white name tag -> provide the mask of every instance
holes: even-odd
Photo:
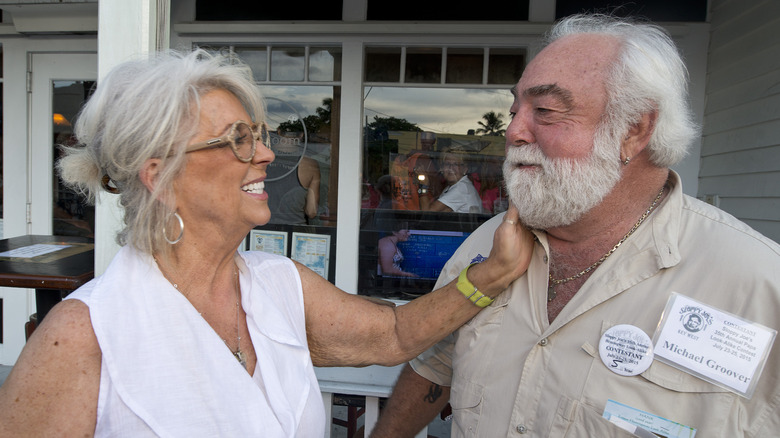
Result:
[[[608,400],[604,410],[603,417],[619,427],[641,438],[652,438],[658,436],[669,438],[694,438],[696,433],[696,429],[620,403],[616,402],[612,400]]]
[[[750,399],[757,384],[765,362],[776,335],[776,331],[726,312],[704,304],[684,295],[672,292],[653,339],[655,358],[670,365]]]

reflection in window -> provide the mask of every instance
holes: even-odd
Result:
[[[247,237],[249,249],[267,251],[292,257],[305,264],[331,281],[335,281],[335,253],[338,194],[338,164],[341,88],[338,82],[341,78],[341,48],[329,46],[272,46],[232,45],[225,49],[203,46],[207,50],[232,50],[251,67],[267,107],[265,122],[269,130],[271,147],[277,158],[268,166],[265,188],[269,196],[270,222],[258,228]],[[264,238],[273,244],[265,245],[260,243]],[[296,254],[305,254],[304,258],[297,258]]]
[[[266,186],[270,198],[269,203],[272,213],[271,223],[288,224],[322,224],[330,221],[330,206],[336,195],[335,190],[330,191],[327,184],[331,177],[332,147],[334,139],[333,114],[334,87],[322,86],[291,86],[287,87],[262,87],[267,106],[266,122],[271,136],[271,147],[277,158],[269,165]]]
[[[457,84],[482,84],[484,49],[463,48],[452,48],[447,51],[446,83]]]
[[[340,86],[278,86],[262,85],[261,89],[267,105],[266,121],[270,135],[270,145],[277,158],[268,167],[265,188],[269,196],[271,221],[261,229],[287,233],[289,242],[286,255],[291,255],[294,233],[309,233],[330,237],[327,279],[335,280],[335,232],[338,199],[337,194],[340,92]]]
[[[365,63],[364,76],[365,82],[373,84],[390,83],[485,85],[512,85],[520,78],[525,64],[526,48],[520,48],[426,47],[390,47],[379,46],[365,48]],[[441,74],[446,75],[443,82]]]
[[[463,240],[482,223],[493,215],[505,211],[508,205],[501,172],[505,143],[504,135],[512,98],[509,89],[430,88],[411,88],[367,86],[364,92],[364,111],[367,121],[364,127],[364,179],[360,242],[359,293],[397,298],[407,298],[430,291],[445,262]],[[436,202],[451,208],[438,210]],[[461,53],[476,60],[476,53]]]
[[[368,82],[400,82],[400,70],[402,52],[400,47],[367,47],[365,53],[365,80]]]
[[[305,51],[305,47],[274,47],[271,52],[271,81],[304,81]]]
[[[79,111],[91,94],[94,88],[94,81],[53,81],[52,108],[53,156],[56,161],[60,154],[60,145],[73,146],[76,142],[73,132],[73,126]],[[62,184],[54,168],[53,180],[55,184],[53,194],[53,217],[52,228],[55,235],[71,236],[94,237],[95,215],[95,207],[88,204],[85,197]]]
[[[330,47],[326,48],[322,47],[311,47],[309,57],[309,66],[308,77],[310,81],[325,82],[336,81],[340,81],[341,63],[341,49]]]
[[[406,59],[405,82],[410,83],[439,83],[441,80],[441,74],[442,52],[441,48],[408,48],[406,54]]]
[[[515,84],[522,74],[524,68],[525,56],[525,49],[503,48],[490,48],[488,75],[488,84],[507,84],[511,85]]]
[[[237,56],[244,62],[249,65],[252,70],[254,79],[259,82],[263,82],[267,80],[268,61],[267,48],[265,47],[243,47],[239,46],[234,49]]]

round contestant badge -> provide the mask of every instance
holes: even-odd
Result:
[[[650,337],[641,329],[633,325],[621,324],[609,328],[600,339],[599,346],[599,353],[602,361],[611,371],[624,376],[634,376],[640,374],[649,368],[653,360],[653,346]]]

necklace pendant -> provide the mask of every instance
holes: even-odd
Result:
[[[237,351],[233,353],[233,355],[244,368],[245,370],[247,367],[246,358],[244,352],[240,350]]]
[[[557,294],[555,290],[555,286],[553,282],[550,282],[548,287],[547,296],[547,301],[550,302],[555,299],[555,298]]]

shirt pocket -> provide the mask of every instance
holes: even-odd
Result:
[[[595,348],[586,345],[582,348],[593,356],[591,367],[584,385],[580,401],[598,412],[602,412],[609,399],[690,427],[696,428],[702,436],[709,436],[707,432],[729,430],[727,423],[731,416],[736,395],[725,389],[698,378],[686,372],[656,360],[651,365],[645,372],[637,376],[621,376],[608,369],[602,362]]]
[[[637,436],[617,426],[606,419],[598,412],[591,407],[572,399],[563,396],[557,410],[550,433],[546,436],[552,437],[571,438],[598,437],[599,438],[624,438],[635,437]]]
[[[479,432],[479,423],[483,403],[483,387],[463,379],[455,379],[450,393],[450,404],[452,408],[453,421],[452,434],[453,437],[477,437]]]

